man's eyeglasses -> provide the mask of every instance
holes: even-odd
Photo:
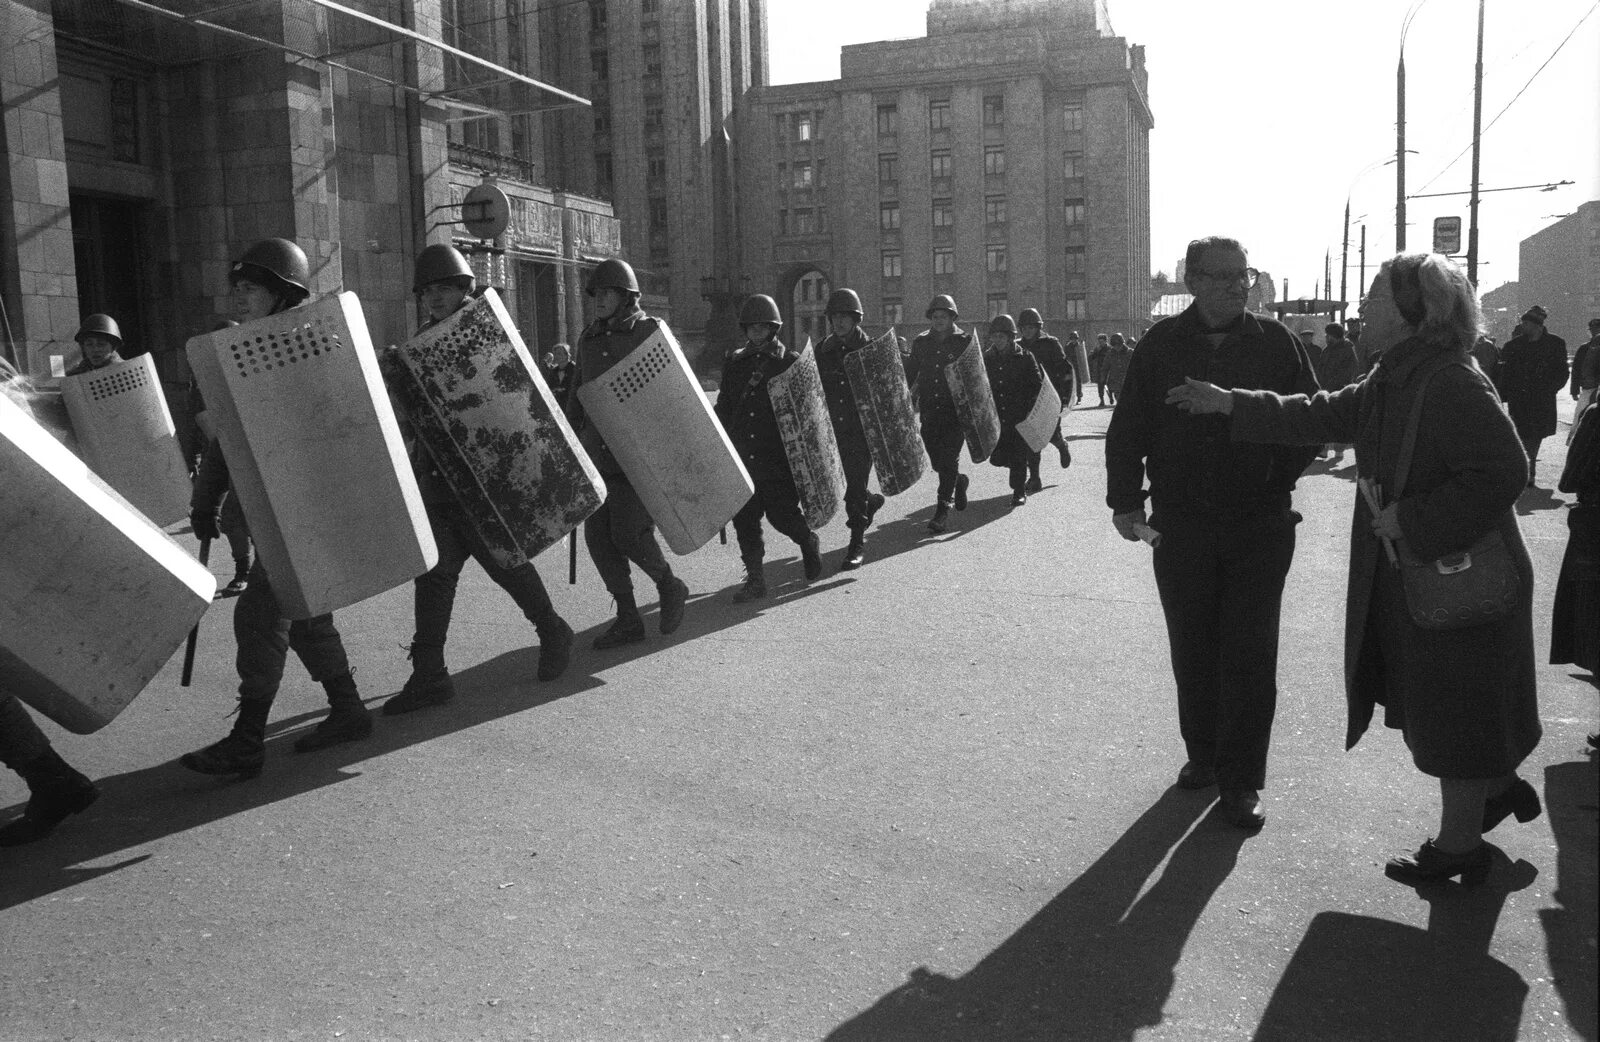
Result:
[[[1247,268],[1241,271],[1217,273],[1201,271],[1190,272],[1196,278],[1216,283],[1234,283],[1243,282],[1249,287],[1254,287],[1257,283],[1260,274],[1258,270],[1253,268]]]

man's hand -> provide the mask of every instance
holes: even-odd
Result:
[[[1128,541],[1139,541],[1138,527],[1147,525],[1147,515],[1143,506],[1137,510],[1113,514],[1113,525],[1121,536]]]
[[[216,540],[221,538],[218,510],[211,508],[197,508],[191,510],[190,519],[191,529],[197,538],[203,540]]]
[[[1371,523],[1371,528],[1375,535],[1393,540],[1399,539],[1404,536],[1398,521],[1397,503],[1391,503],[1381,509]]]
[[[1165,403],[1176,405],[1182,410],[1194,414],[1231,414],[1233,407],[1232,393],[1208,382],[1186,377],[1183,385],[1170,388]]]

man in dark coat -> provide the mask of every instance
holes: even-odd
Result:
[[[1331,391],[1337,390],[1357,381],[1360,376],[1355,345],[1345,338],[1345,329],[1340,323],[1329,323],[1325,327],[1326,344],[1316,365],[1317,376],[1320,384]],[[1345,443],[1330,443],[1327,448],[1332,460],[1342,460],[1345,450],[1350,446]]]
[[[986,337],[984,361],[1002,433],[988,461],[1009,471],[1013,507],[1026,504],[1030,467],[1037,468],[1037,454],[1030,449],[1015,426],[1028,416],[1043,385],[1045,374],[1037,357],[1018,343],[1016,322],[1009,314],[1000,314],[990,321]]]
[[[1557,432],[1556,396],[1566,385],[1570,373],[1565,340],[1546,331],[1547,309],[1535,304],[1523,315],[1516,334],[1504,345],[1494,381],[1506,405],[1529,459],[1528,487],[1534,487],[1536,465],[1542,439]]]
[[[952,297],[942,294],[933,297],[925,313],[932,327],[915,338],[905,359],[906,376],[919,405],[921,433],[931,464],[939,476],[935,511],[927,526],[931,533],[945,532],[949,509],[965,510],[969,477],[960,473],[960,454],[965,440],[952,393],[944,373],[968,346],[969,336],[956,324],[959,314]]]
[[[763,516],[781,533],[793,540],[801,550],[806,579],[817,580],[822,572],[819,537],[808,528],[766,381],[786,371],[800,358],[777,338],[782,322],[776,302],[770,296],[758,294],[745,299],[738,319],[748,341],[726,357],[715,411],[756,488],[750,500],[734,516],[732,520],[747,578],[733,599],[742,602],[765,597]]]
[[[1018,319],[1022,347],[1034,355],[1065,407],[1075,400],[1075,370],[1066,350],[1058,339],[1043,333],[1042,315],[1035,309],[1023,309]],[[1066,470],[1071,464],[1070,450],[1064,438],[1059,420],[1051,437],[1051,444],[1058,449],[1061,467]],[[1027,492],[1042,491],[1042,479],[1040,473],[1041,453],[1036,452],[1031,454]]]
[[[884,496],[870,491],[867,483],[872,467],[871,455],[845,365],[846,356],[868,345],[869,340],[859,326],[863,315],[858,295],[851,289],[842,288],[831,292],[825,312],[831,333],[816,347],[816,361],[834,430],[846,481],[845,504],[850,540],[840,567],[843,571],[859,568],[864,562],[865,534],[877,511],[885,502]]]
[[[1276,671],[1281,594],[1294,552],[1297,515],[1292,509],[1292,489],[1317,449],[1231,443],[1226,421],[1217,416],[1191,416],[1164,402],[1169,389],[1194,376],[1231,388],[1265,389],[1285,394],[1316,391],[1317,385],[1304,348],[1280,322],[1245,312],[1246,295],[1257,277],[1237,240],[1215,237],[1193,241],[1187,250],[1185,283],[1196,300],[1182,314],[1156,323],[1135,351],[1106,436],[1107,502],[1119,534],[1132,541],[1155,530],[1154,573],[1167,624],[1178,697],[1180,730],[1189,756],[1177,780],[1184,789],[1219,785],[1224,817],[1241,828],[1257,829],[1266,821],[1260,805],[1276,699]],[[1147,521],[1145,499],[1153,508]]]

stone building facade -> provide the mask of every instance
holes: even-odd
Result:
[[[830,287],[849,286],[862,295],[868,325],[921,326],[927,301],[940,292],[955,296],[966,325],[982,324],[993,314],[1036,307],[1054,331],[1138,331],[1150,317],[1149,132],[1153,126],[1142,48],[1112,35],[1103,0],[931,0],[925,38],[845,46],[838,81],[755,88],[741,116],[741,258],[754,289],[771,293],[799,316],[787,332],[796,343],[820,331],[817,301]]]
[[[1542,304],[1550,313],[1546,328],[1567,341],[1570,351],[1588,340],[1587,321],[1600,316],[1600,200],[1580,204],[1574,212],[1521,241],[1519,248],[1518,310],[1513,319],[1534,304]]]

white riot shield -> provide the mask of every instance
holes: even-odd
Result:
[[[0,393],[0,535],[0,694],[15,695],[68,730],[85,735],[99,729],[116,717],[167,662],[212,601],[217,582],[209,573],[6,396]]]
[[[1068,345],[1069,359],[1075,368],[1075,389],[1077,394],[1081,395],[1085,386],[1092,381],[1086,345],[1080,339]]]
[[[975,463],[986,461],[998,443],[1001,430],[978,338],[973,333],[967,346],[952,364],[946,367],[945,376],[952,393],[958,418],[964,432],[971,459]]]
[[[543,379],[499,296],[491,289],[469,305],[396,349],[402,377],[394,382],[415,433],[462,506],[470,524],[496,561],[508,569],[522,565],[573,530],[604,502],[605,485]]]
[[[1051,439],[1061,418],[1063,407],[1059,396],[1050,382],[1046,377],[1028,415],[1016,425],[1016,429],[1031,452],[1039,452]]]
[[[578,386],[578,399],[675,554],[688,555],[713,537],[752,496],[755,487],[669,329],[662,322],[655,333],[598,378]]]
[[[232,482],[278,602],[287,619],[303,619],[330,612],[406,583],[437,564],[437,551],[357,298],[342,292],[304,307],[190,339],[186,352],[218,432]]]
[[[61,380],[61,392],[84,459],[98,476],[158,525],[167,525],[188,516],[191,485],[172,419],[151,354],[147,354]]]
[[[862,348],[845,356],[844,365],[882,492],[886,495],[896,495],[914,486],[924,474],[926,457],[894,328],[890,329]]]
[[[839,450],[810,339],[796,361],[784,372],[767,379],[766,385],[808,528],[815,531],[825,527],[842,505],[846,484]]]

